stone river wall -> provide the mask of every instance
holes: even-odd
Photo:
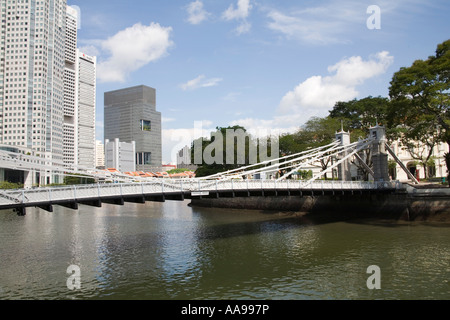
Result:
[[[292,196],[245,197],[210,199],[192,199],[191,206],[268,211],[277,211],[290,212],[300,215],[312,214],[317,215],[333,215],[343,218],[374,218],[413,221],[435,221],[450,222],[450,188],[416,188],[409,186],[392,194],[380,194],[328,195],[296,197]]]

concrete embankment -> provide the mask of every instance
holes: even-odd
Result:
[[[290,212],[301,216],[310,214],[319,215],[333,215],[344,219],[359,218],[373,218],[415,221],[435,221],[450,222],[450,188],[417,188],[408,186],[391,194],[362,194],[328,195],[295,197],[291,196],[245,197],[210,199],[206,198],[200,199],[192,199],[191,206],[269,211],[277,211]]]

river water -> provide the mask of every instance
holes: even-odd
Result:
[[[77,211],[55,206],[53,214],[36,208],[28,209],[26,217],[20,217],[10,211],[0,211],[0,299],[81,300],[100,299],[191,300],[227,300],[248,299],[297,300],[450,299],[450,226],[443,224],[373,221],[315,221],[283,213],[189,207],[187,202],[176,202],[115,205],[103,205],[102,209],[83,206]],[[367,282],[380,284],[380,289],[370,289]],[[78,268],[74,273],[68,273],[69,265]],[[378,271],[368,272],[369,266],[378,266]]]

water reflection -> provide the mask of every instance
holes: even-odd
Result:
[[[38,209],[28,210],[27,217],[17,217],[13,212],[1,212],[0,217],[0,239],[2,246],[0,253],[0,298],[7,299],[297,299],[449,299],[450,228],[406,223],[396,224],[377,221],[345,222],[301,218],[285,214],[248,211],[189,207],[187,202],[167,202],[165,203],[127,204],[123,206],[104,205],[101,209],[82,206],[78,211],[57,207],[53,214]],[[366,289],[367,267],[374,264],[380,266],[382,273],[382,290],[376,292]],[[81,290],[72,292],[66,288],[67,268],[71,263],[81,267]]]

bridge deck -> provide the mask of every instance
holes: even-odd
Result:
[[[41,188],[6,191],[0,192],[0,210],[7,209],[16,209],[19,214],[25,214],[25,207],[39,207],[52,212],[52,205],[59,205],[77,209],[79,204],[85,204],[99,207],[104,203],[121,205],[125,202],[132,202],[143,203],[150,201],[182,200],[203,197],[215,198],[223,197],[273,196],[284,195],[293,196],[333,194],[337,193],[372,192],[392,192],[398,188],[398,184],[394,182],[383,182],[325,181],[318,181],[310,182],[291,180],[280,181],[272,180],[201,180],[197,179],[181,180],[155,179],[150,182],[123,184],[107,184],[85,185],[65,187]]]

